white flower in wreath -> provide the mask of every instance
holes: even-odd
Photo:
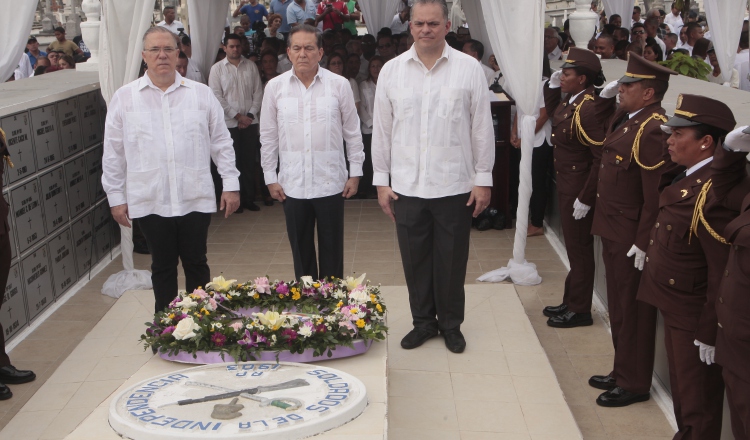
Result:
[[[329,315],[324,319],[329,323],[333,323],[338,321],[339,319],[334,315]]]
[[[313,278],[310,276],[302,276],[300,279],[300,281],[303,285],[303,287],[307,288],[311,288],[314,282]]]
[[[273,334],[270,339],[271,339],[271,340],[274,345],[277,341],[277,338],[275,334]]]
[[[336,299],[343,299],[346,297],[346,293],[340,289],[338,289],[331,295]]]
[[[177,325],[175,329],[172,334],[177,340],[183,340],[190,339],[196,336],[196,331],[200,329],[200,326],[194,321],[192,316],[188,316],[180,321]]]
[[[354,301],[358,304],[364,304],[371,298],[364,287],[360,285],[358,286],[349,293],[349,298]]]
[[[185,310],[191,309],[196,307],[198,303],[190,297],[186,296],[180,301],[176,303],[175,304],[176,307],[180,307]]]
[[[270,329],[275,330],[279,328],[285,322],[285,317],[277,312],[273,311],[268,311],[265,313],[254,313],[254,316],[259,319],[262,324],[269,327]]]
[[[372,330],[370,329],[372,328],[371,324],[366,324],[364,328],[365,330],[366,331]]]
[[[356,279],[352,277],[348,277],[344,280],[345,284],[344,284],[346,288],[350,291],[352,291],[362,284],[366,276],[366,273],[363,273],[360,277],[356,278]]]
[[[298,333],[302,338],[307,338],[311,336],[312,334],[312,328],[313,330],[312,324],[308,323],[303,324],[305,325],[300,326]]]
[[[212,323],[211,326],[214,329],[222,329],[223,327],[222,323],[218,322],[214,322],[216,323]]]
[[[367,313],[362,311],[361,311],[357,313],[357,317],[361,319],[365,318],[367,315]]]
[[[213,278],[212,282],[207,283],[206,286],[207,289],[214,289],[218,291],[227,291],[236,284],[237,280],[235,279],[230,280],[226,280],[222,275],[217,277]]]

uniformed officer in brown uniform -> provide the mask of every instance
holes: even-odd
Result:
[[[562,305],[546,307],[542,313],[550,318],[547,325],[560,328],[568,328],[593,324],[591,309],[595,271],[594,240],[591,231],[593,216],[592,210],[596,200],[596,189],[601,153],[601,146],[605,137],[606,124],[614,109],[614,100],[597,98],[593,88],[604,83],[600,60],[593,52],[578,48],[572,48],[561,71],[555,72],[544,88],[546,112],[551,115],[555,174],[564,240],[571,269],[566,279]],[[563,100],[562,93],[567,94]]]
[[[723,236],[731,245],[728,261],[720,285],[715,306],[718,319],[718,325],[716,345],[716,362],[722,366],[722,374],[726,388],[726,395],[729,406],[732,428],[735,440],[750,440],[750,179],[746,178],[736,183],[737,170],[747,167],[747,154],[750,150],[750,127],[744,126],[736,129],[727,136],[724,148],[717,148],[714,160],[711,165],[714,171],[712,191],[717,199],[725,199],[728,204],[736,205],[741,213],[724,228]]]
[[[6,400],[12,398],[12,392],[5,384],[20,384],[33,381],[36,377],[32,371],[24,370],[18,370],[10,364],[10,360],[5,351],[4,329],[0,325],[0,400]],[[3,196],[0,195],[0,236],[0,284],[3,288],[4,292],[10,270],[11,256],[11,247],[9,236],[9,230],[10,226],[7,220],[8,218],[9,207]],[[5,134],[0,128],[0,164],[0,182],[2,181],[4,168],[1,160],[11,164],[7,147]],[[0,308],[5,298],[4,293],[0,298]]]
[[[612,119],[603,147],[592,233],[601,237],[606,275],[608,306],[615,357],[612,371],[609,375],[591,377],[589,383],[592,387],[608,390],[596,399],[600,406],[618,407],[649,399],[654,360],[657,308],[636,299],[651,228],[655,223],[659,207],[659,192],[683,169],[672,162],[667,151],[666,136],[659,126],[667,121],[661,102],[668,88],[670,76],[675,72],[631,52],[625,75],[619,81],[619,107]]]
[[[714,351],[718,322],[714,306],[729,254],[729,245],[720,234],[731,220],[737,217],[738,212],[729,208],[710,191],[713,171],[710,165],[716,148],[736,123],[732,113],[724,103],[705,97],[685,94],[679,96],[674,116],[661,127],[671,134],[667,141],[671,161],[688,168],[663,189],[659,201],[659,213],[651,232],[642,278],[637,298],[657,307],[663,316],[665,331],[665,344],[669,366],[670,382],[676,420],[679,430],[674,438],[684,440],[711,440],[720,438],[721,432],[724,389],[721,367],[714,363]],[[744,176],[746,171],[737,167],[735,179]]]

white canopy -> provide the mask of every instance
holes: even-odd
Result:
[[[0,0],[0,11],[4,11],[0,16],[0,47],[4,48],[0,53],[0,82],[4,82],[11,76],[18,65],[25,48],[31,29],[37,4],[33,1],[20,2],[13,0]]]
[[[632,16],[634,4],[634,0],[603,0],[604,5],[604,9],[608,18],[616,14],[621,16],[622,26],[628,29],[631,29]]]
[[[706,12],[709,28],[711,32],[711,38],[724,81],[730,81],[735,60],[741,31],[747,4],[746,0],[705,0],[704,5]]]
[[[368,33],[376,35],[381,28],[390,27],[394,17],[397,12],[400,0],[359,0],[359,4],[363,14]]]

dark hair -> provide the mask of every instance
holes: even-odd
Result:
[[[602,34],[614,35],[615,30],[620,28],[613,24],[607,24],[603,26],[602,30]]]
[[[642,56],[643,52],[643,48],[640,43],[636,42],[635,42],[628,44],[627,48],[628,52],[633,52],[637,54]]]
[[[229,40],[236,40],[242,42],[242,38],[244,38],[236,34],[230,33],[232,34],[227,34],[224,40],[224,46],[226,46],[228,44]]]
[[[718,146],[719,141],[723,139],[728,133],[728,131],[722,129],[711,125],[705,124],[701,124],[693,126],[687,127],[693,129],[694,133],[694,139],[698,140],[707,135],[711,136],[715,146],[719,147]]]
[[[656,26],[658,29],[659,23],[659,18],[655,17],[650,17],[646,19],[644,23],[644,27],[647,26]]]
[[[651,48],[652,50],[656,55],[656,61],[663,61],[664,59],[664,55],[662,50],[660,46],[655,39],[651,37],[647,37],[646,42],[644,49],[647,47]]]
[[[746,49],[750,47],[749,32],[747,31],[743,31],[740,35],[739,43],[739,47],[743,49]]]
[[[189,36],[185,35],[181,37],[181,44],[187,46],[191,46],[191,40]]]
[[[271,48],[277,52],[281,49],[282,42],[283,41],[277,38],[267,38],[262,42],[266,44],[266,45],[270,45]]]
[[[653,79],[643,79],[640,83],[643,89],[650,88],[654,90],[654,98],[658,101],[662,101],[668,89],[669,83],[670,82],[661,80]]]
[[[38,66],[34,71],[34,76],[38,76],[43,74],[46,72],[47,66]]]
[[[477,53],[479,59],[481,60],[484,56],[484,51],[485,51],[483,43],[479,41],[474,39],[470,39],[470,40],[464,43],[464,45],[469,44],[470,44],[471,50]]]
[[[374,55],[369,61],[368,69],[367,74],[367,78],[368,80],[372,79],[372,77],[370,73],[369,66],[370,65],[375,61],[380,61],[383,66],[386,62],[385,60],[382,56],[378,55]]]
[[[382,36],[391,36],[392,34],[392,30],[388,27],[383,27],[385,28],[381,28],[377,33],[377,39],[378,39]]]
[[[620,41],[625,41],[629,42],[630,36],[630,30],[626,28],[622,27],[621,27],[614,31],[618,33],[624,38],[620,38]],[[614,37],[615,33],[613,33]]]
[[[180,49],[178,57],[180,59],[188,59],[187,55],[182,51]]]
[[[705,38],[701,38],[695,41],[692,53],[692,56],[702,60],[706,58],[710,47],[711,47],[711,41]]]
[[[63,55],[58,62],[58,66],[60,62],[60,61],[64,61],[70,66],[74,68],[75,68],[76,63],[73,57],[69,55]]]
[[[604,84],[606,80],[603,71],[595,72],[587,68],[583,67],[573,67],[573,69],[577,75],[586,77],[585,89],[592,85],[598,87]]]
[[[167,11],[168,10],[175,10],[175,7],[173,6],[166,6],[165,8],[164,6],[163,13]]]
[[[686,36],[688,36],[689,37],[691,33],[694,29],[701,28],[701,25],[696,22],[691,22],[686,25],[685,24],[686,32]]]
[[[618,14],[612,14],[609,19],[609,23],[612,23],[615,18],[620,18],[622,20],[621,16]]]
[[[614,46],[615,42],[613,36],[602,32],[598,38],[596,39],[602,39],[606,41],[611,45]]]
[[[635,28],[639,28],[639,27],[644,29],[645,32],[645,27],[643,23],[637,22],[632,26],[631,30],[631,34],[635,29]]]
[[[326,63],[326,68],[328,69],[332,60],[335,58],[339,58],[341,61],[343,65],[345,65],[345,61],[343,57],[339,54],[335,52],[332,53],[332,54],[328,56]]]
[[[57,27],[55,27],[53,31],[55,32],[59,32],[65,34],[66,32],[64,28],[59,26]]]
[[[352,58],[357,58],[355,59],[360,60],[360,56],[354,53],[349,53],[346,58],[346,62],[347,61]]]
[[[634,12],[636,11],[640,13],[641,12],[641,8],[638,6],[634,6],[633,10]]]
[[[679,36],[676,34],[671,32],[666,34],[666,38],[672,39],[675,43],[676,44],[678,40],[679,42]]]
[[[323,46],[323,36],[318,29],[310,25],[302,24],[292,28],[288,36],[287,42],[287,46],[291,47],[292,36],[297,33],[301,32],[308,33],[312,34],[316,36],[316,44],[318,49],[321,49]]]

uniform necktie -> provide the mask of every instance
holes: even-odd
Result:
[[[674,184],[685,178],[687,175],[687,170],[686,170],[679,174],[673,179],[672,184]]]
[[[629,118],[629,114],[626,114],[624,118],[620,121],[614,130],[617,130],[630,120],[630,116]]]

